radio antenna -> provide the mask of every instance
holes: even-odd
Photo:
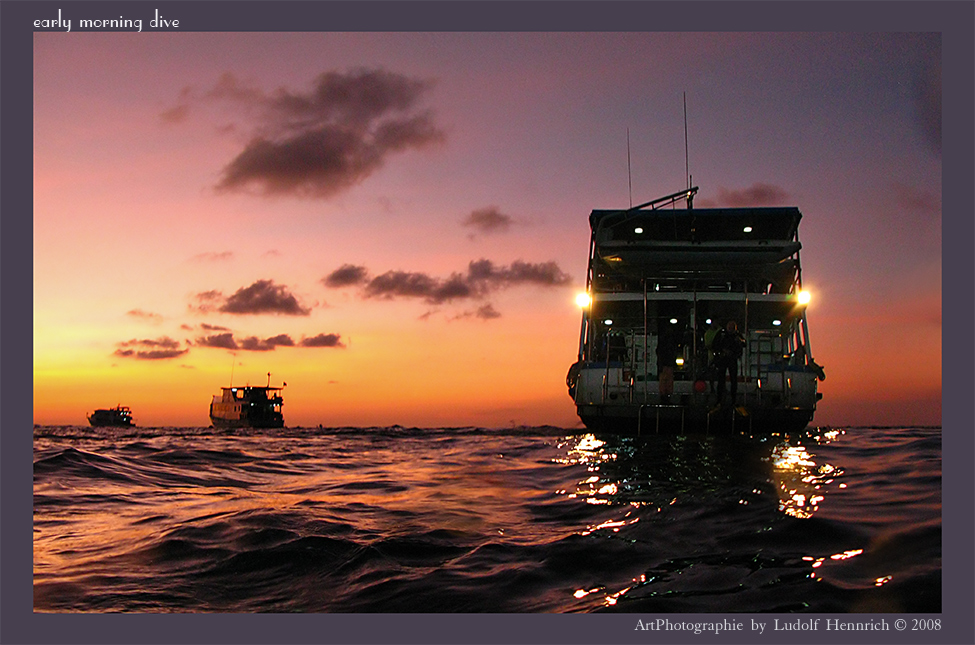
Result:
[[[686,92],[683,92],[683,99],[684,122],[685,154],[685,174],[687,182],[687,189],[691,189],[691,183],[689,170],[688,151],[688,139],[687,120],[686,97]]]
[[[629,131],[628,126],[626,130],[627,140],[627,154],[628,176],[629,203],[629,207],[632,208],[632,178],[631,169],[630,146],[630,142]]]

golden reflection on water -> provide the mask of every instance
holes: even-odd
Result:
[[[845,432],[841,430],[829,430],[803,438],[809,448],[793,439],[782,438],[763,459],[771,465],[771,480],[779,499],[778,509],[783,514],[800,519],[810,519],[825,501],[828,489],[845,489],[847,484],[838,481],[844,474],[843,469],[822,460],[811,446],[830,444]],[[662,512],[668,500],[657,500],[649,504],[645,501],[628,499],[626,480],[615,480],[605,472],[607,467],[627,457],[625,447],[614,448],[591,433],[573,439],[562,445],[567,448],[565,457],[557,461],[564,464],[585,466],[589,476],[578,481],[573,492],[561,490],[556,493],[591,504],[605,505],[626,503],[624,516],[588,526],[579,533],[585,536],[601,531],[619,532],[627,526],[638,522],[641,507],[649,505]],[[573,595],[578,600],[596,594],[601,595],[603,606],[613,606],[628,592],[646,583],[646,574],[633,579],[631,584],[614,592],[604,586],[576,589]],[[810,563],[810,578],[822,578],[820,567],[827,563],[837,563],[863,555],[863,549],[851,549],[822,557],[808,555],[802,559]],[[890,575],[875,579],[874,584],[879,587],[890,581]],[[765,492],[755,487],[750,494],[755,497],[762,496]],[[744,495],[738,504],[747,505],[752,501]],[[698,455],[702,467],[709,463],[705,457]],[[673,506],[678,500],[674,497],[668,504]]]
[[[786,514],[801,519],[807,519],[813,516],[825,498],[825,487],[833,484],[836,478],[843,474],[843,470],[828,463],[817,463],[813,455],[802,445],[790,445],[787,441],[774,446],[770,459],[773,466],[773,476],[779,497],[779,509]],[[835,440],[843,431],[832,430],[809,439],[822,444]],[[840,483],[838,488],[845,488],[845,484]]]

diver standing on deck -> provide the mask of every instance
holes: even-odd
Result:
[[[738,360],[742,353],[744,341],[739,332],[735,321],[731,320],[727,324],[725,329],[720,331],[713,340],[712,347],[714,351],[714,359],[717,370],[717,405],[720,406],[723,402],[725,391],[725,374],[729,374],[730,382],[730,390],[731,406],[735,404],[737,391],[738,371]]]
[[[663,403],[668,403],[674,389],[674,369],[678,351],[678,347],[674,331],[665,326],[661,328],[656,349],[658,369],[659,392]]]

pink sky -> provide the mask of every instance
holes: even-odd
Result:
[[[575,357],[580,320],[574,297],[584,285],[591,209],[629,206],[626,147],[629,129],[634,204],[685,186],[682,96],[687,95],[690,174],[701,188],[696,205],[791,205],[802,210],[803,283],[814,294],[809,310],[812,353],[827,370],[816,424],[939,424],[941,420],[941,247],[940,38],[933,34],[341,33],[36,33],[34,48],[34,422],[76,425],[92,408],[130,404],[140,425],[206,425],[208,400],[233,378],[235,384],[287,381],[284,412],[287,424],[457,426],[578,425],[563,379]]]

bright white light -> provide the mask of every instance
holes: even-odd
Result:
[[[613,324],[613,320],[611,319],[607,319],[603,321],[605,325],[610,326]]]
[[[807,291],[800,291],[798,294],[798,303],[804,305],[809,303],[811,299],[811,294]]]
[[[576,297],[576,304],[581,307],[588,307],[591,302],[591,299],[588,293],[579,293]]]
[[[743,228],[743,232],[748,233],[752,232],[752,230],[753,230],[751,226],[746,226]]]
[[[776,319],[772,321],[772,325],[775,326],[780,326],[781,324],[781,320]]]
[[[644,229],[640,227],[638,227],[634,229],[634,232],[637,234],[642,234],[644,231]]]
[[[675,318],[671,318],[669,322],[672,324],[677,324],[678,320]]]
[[[676,357],[676,365],[681,366],[685,365],[684,364],[684,360],[682,357],[678,357],[677,359]]]
[[[710,325],[712,321],[712,319],[708,318],[705,320],[706,324]]]

